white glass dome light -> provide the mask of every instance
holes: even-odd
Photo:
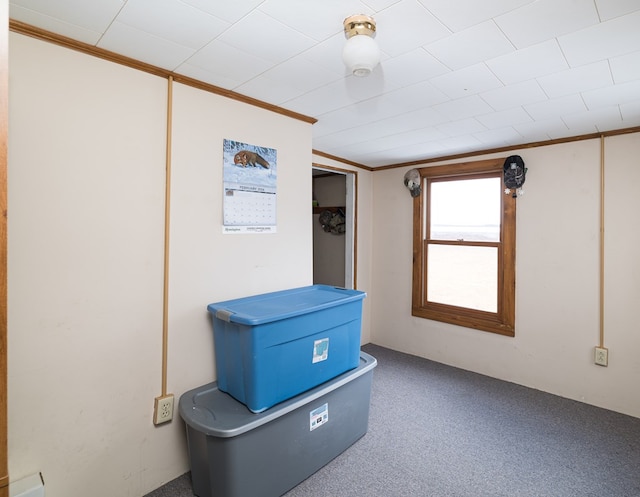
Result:
[[[354,76],[363,77],[369,75],[378,64],[380,60],[380,51],[376,43],[373,39],[376,28],[374,18],[364,15],[354,15],[344,20],[344,30],[347,41],[343,50],[343,60],[346,65]]]

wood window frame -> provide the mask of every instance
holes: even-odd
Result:
[[[498,287],[497,312],[493,313],[474,309],[426,301],[427,264],[426,251],[428,240],[426,236],[427,218],[425,195],[427,182],[431,179],[472,179],[488,173],[502,173],[505,158],[486,160],[420,168],[419,171],[424,192],[413,199],[413,273],[412,296],[412,315],[414,316],[513,337],[515,333],[515,272],[516,250],[516,199],[506,194],[501,194],[501,219],[500,240],[498,244]],[[502,180],[502,191],[506,187]],[[452,241],[453,246],[458,242]]]

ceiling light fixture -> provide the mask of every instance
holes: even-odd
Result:
[[[380,51],[376,43],[373,39],[376,33],[376,26],[375,21],[372,17],[362,14],[348,17],[344,21],[344,30],[347,41],[343,50],[343,60],[346,65],[354,76],[363,77],[369,75],[378,64],[380,60]]]

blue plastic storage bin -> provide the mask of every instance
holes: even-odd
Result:
[[[251,411],[258,413],[314,387],[358,366],[360,347],[362,302],[366,294],[362,291],[343,289],[325,285],[310,286],[210,304],[207,308],[212,317],[214,334],[216,367],[218,388],[246,405]]]

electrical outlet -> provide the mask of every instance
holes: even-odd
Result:
[[[173,394],[169,394],[162,396],[155,398],[154,409],[154,416],[153,421],[155,425],[158,425],[167,422],[171,421],[173,416],[173,410],[174,398]]]
[[[597,365],[604,366],[608,366],[608,349],[603,347],[595,347],[595,364]]]

